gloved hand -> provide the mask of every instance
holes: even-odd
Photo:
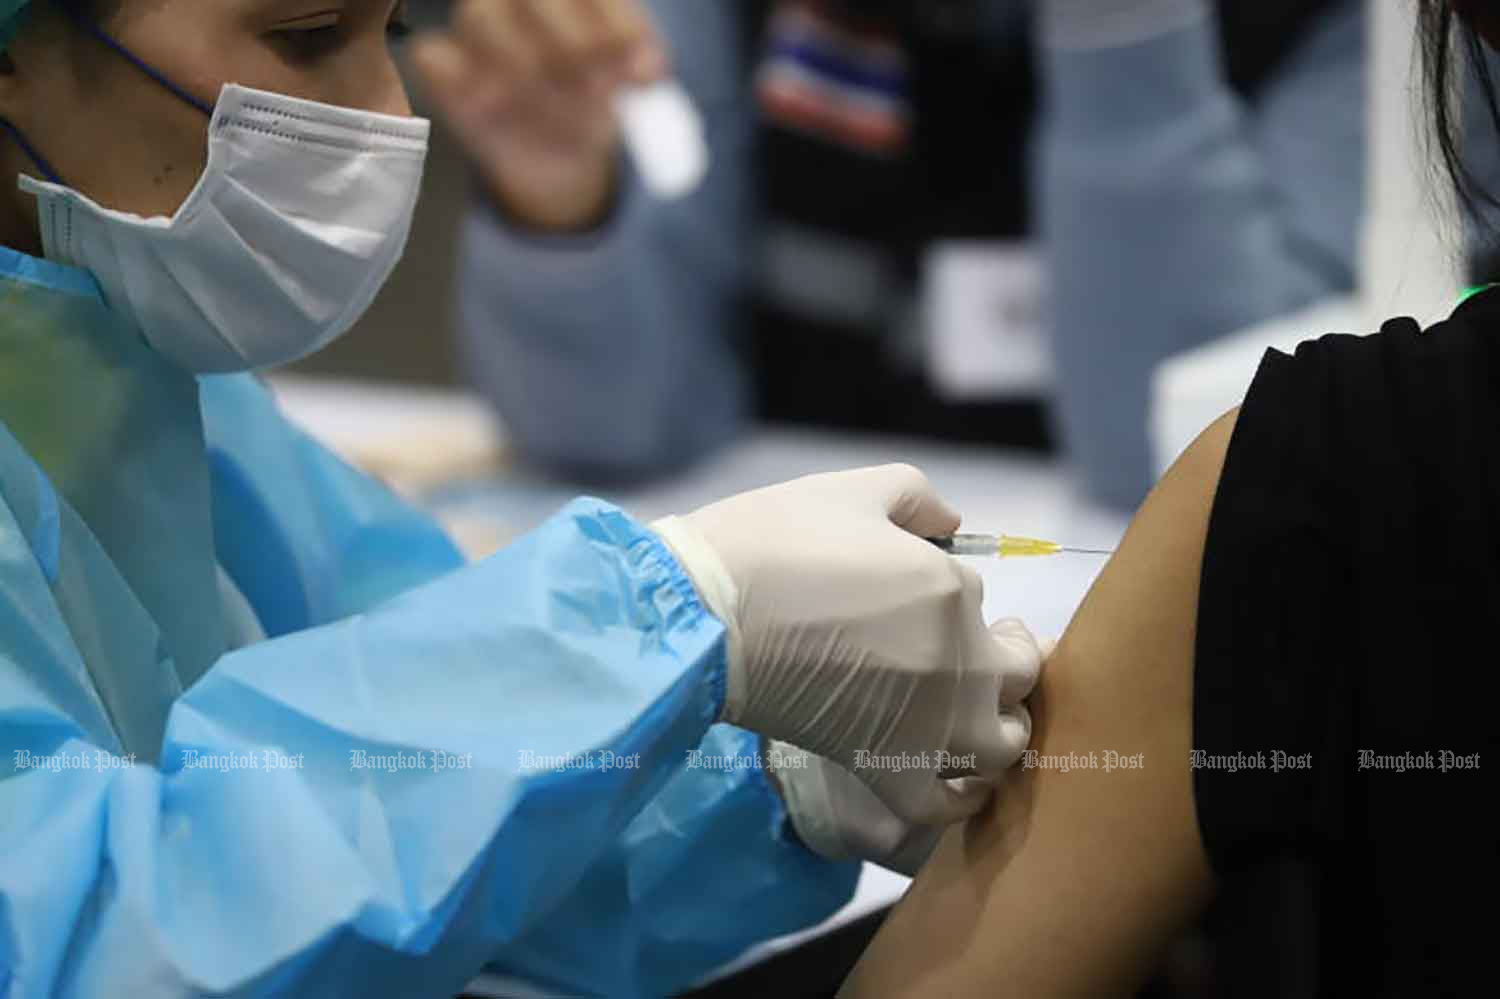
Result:
[[[772,741],[767,750],[767,770],[779,791],[797,835],[808,848],[826,858],[837,861],[853,859],[871,862],[912,878],[926,862],[944,831],[944,826],[914,824],[898,817],[859,779],[839,765],[785,743]],[[1002,641],[1031,642],[1030,632],[1020,620],[1006,619],[993,624],[990,632]],[[1044,638],[1037,640],[1044,664],[1057,642]],[[1012,711],[1030,718],[1023,704]]]
[[[1041,653],[1029,634],[991,635],[981,619],[982,583],[977,573],[923,540],[957,531],[961,518],[940,500],[923,474],[907,465],[811,477],[735,497],[689,515],[653,525],[692,578],[710,610],[727,626],[729,651],[728,688],[723,720],[825,757],[855,774],[898,818],[912,823],[949,824],[977,812],[990,795],[987,782],[940,780],[944,771],[963,770],[994,779],[1015,763],[1030,741],[1029,715],[1013,710],[1031,691],[1040,669]]]
[[[786,743],[772,741],[767,752],[767,771],[776,784],[798,837],[807,848],[827,859],[837,861],[853,859],[868,861],[908,876],[914,876],[933,850],[942,832],[942,825],[915,825],[895,815],[863,782],[839,765]]]

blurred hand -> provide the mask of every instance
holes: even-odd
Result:
[[[414,43],[412,61],[429,95],[476,164],[489,189],[512,217],[531,228],[558,232],[583,230],[597,224],[607,212],[617,181],[620,135],[612,101],[621,88],[654,82],[668,73],[668,51],[639,0],[458,0],[449,29],[425,34]]]

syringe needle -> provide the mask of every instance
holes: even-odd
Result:
[[[1006,535],[978,534],[960,534],[929,539],[933,544],[951,555],[1010,558],[1045,557],[1064,553],[1103,556],[1113,555],[1111,551],[1068,547],[1044,540]]]

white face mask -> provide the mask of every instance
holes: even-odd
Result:
[[[195,189],[172,217],[147,218],[104,208],[73,189],[21,176],[20,187],[37,196],[44,252],[49,259],[87,269],[96,276],[111,307],[130,316],[156,351],[196,374],[251,370],[292,362],[318,350],[348,330],[367,309],[403,254],[419,192],[430,130],[427,120],[382,115],[226,84],[210,119],[207,166]]]

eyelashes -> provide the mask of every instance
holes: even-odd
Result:
[[[335,20],[324,24],[302,28],[284,28],[270,32],[270,38],[291,57],[299,61],[311,62],[336,52],[348,39],[341,21]],[[387,37],[393,41],[399,41],[411,35],[412,29],[408,21],[406,4],[402,3],[396,9],[386,27]]]

